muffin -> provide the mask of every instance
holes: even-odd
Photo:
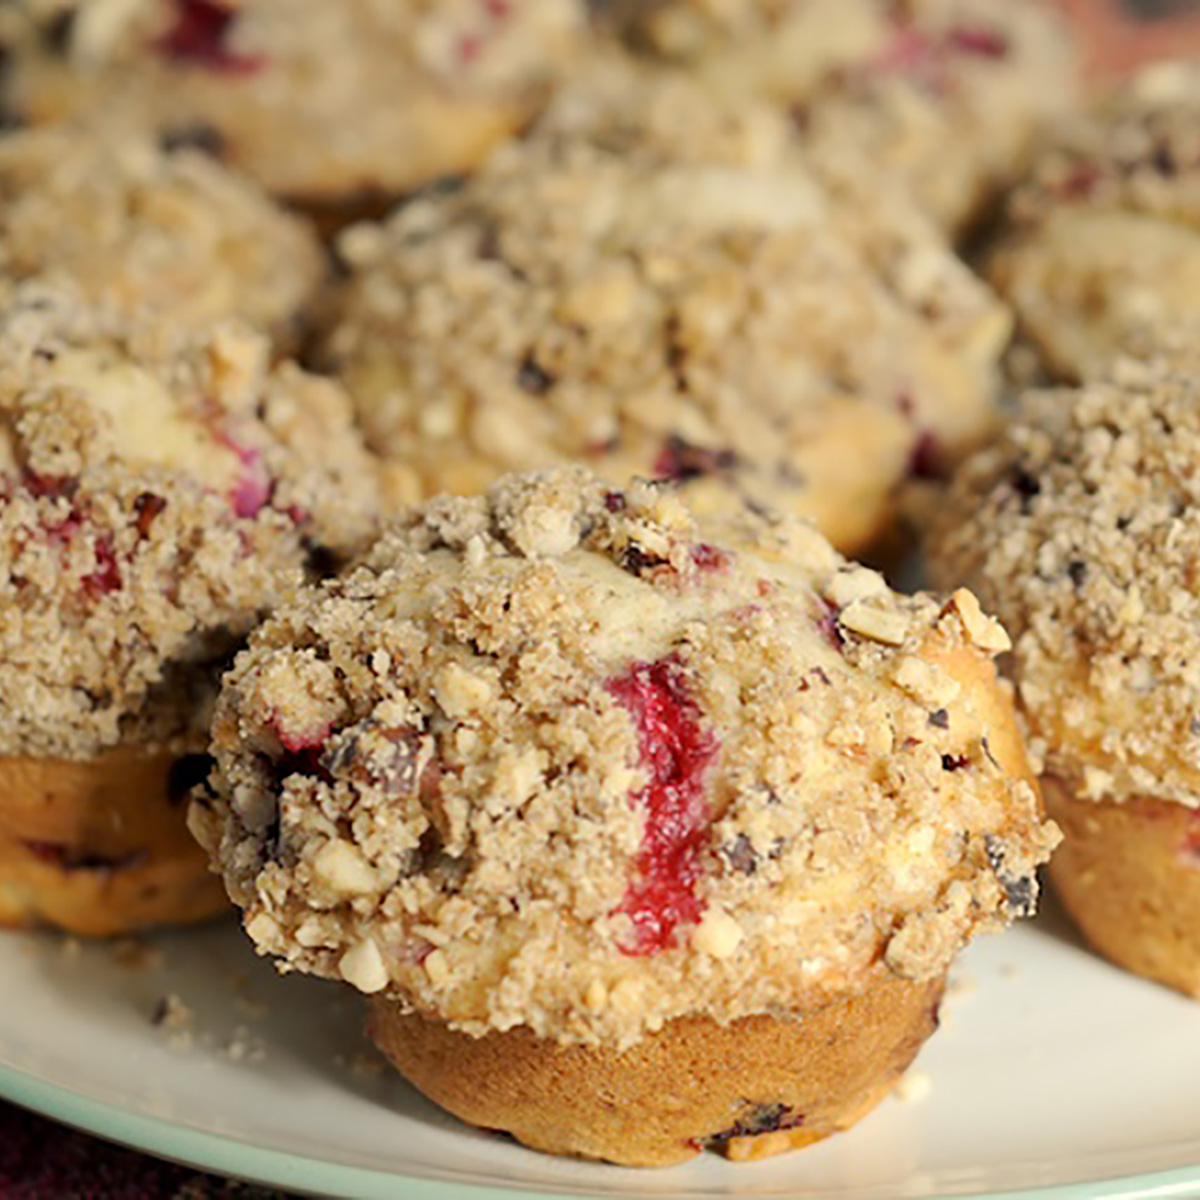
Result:
[[[483,496],[434,500],[393,524],[356,570],[300,594],[259,628],[225,680],[213,724],[214,788],[192,806],[192,827],[220,870],[256,947],[290,969],[344,981],[371,997],[373,1037],[409,1080],[452,1113],[543,1150],[641,1166],[683,1161],[708,1145],[741,1160],[808,1144],[859,1120],[890,1088],[932,1030],[948,964],[972,934],[1032,909],[1035,867],[1053,846],[1008,701],[989,660],[1007,639],[965,590],[947,601],[893,595],[876,573],[843,561],[811,527],[795,521],[695,523],[671,486],[641,482],[619,490],[577,469],[505,477]]]
[[[564,64],[583,27],[582,0],[348,0],[319,4],[298,0],[18,0],[1,19],[0,34],[8,41],[7,106],[21,118],[38,124],[100,109],[125,115],[167,138],[201,139],[273,193],[320,207],[334,207],[411,190],[441,176],[469,169],[528,118],[553,76]]]
[[[6,285],[33,277],[66,278],[91,302],[113,308],[125,316],[168,313],[175,324],[198,327],[235,316],[266,329],[282,348],[297,338],[301,314],[325,274],[325,255],[306,221],[279,208],[251,184],[187,142],[159,144],[127,128],[87,123],[10,133],[0,137],[0,279]]]
[[[955,254],[942,230],[921,211],[901,181],[885,176],[850,144],[816,157],[806,146],[784,108],[753,94],[719,92],[693,73],[613,52],[596,52],[558,93],[529,136],[536,141],[584,141],[618,155],[634,155],[662,166],[721,166],[777,174],[782,195],[787,184],[819,193],[813,198],[822,216],[859,255],[893,298],[924,324],[930,337],[962,366],[962,384],[955,394],[962,412],[932,417],[929,439],[947,437],[942,425],[957,425],[948,440],[960,446],[988,427],[999,382],[999,363],[1012,335],[1012,318],[1006,303]]]
[[[859,0],[735,0],[717,5],[708,0],[656,0],[652,3],[616,3],[617,23],[634,45],[702,72],[713,87],[764,94],[788,106],[812,153],[821,156],[852,144],[880,174],[902,176],[925,211],[949,232],[963,233],[983,214],[993,197],[1018,171],[1041,124],[1071,108],[1079,93],[1079,57],[1064,22],[1045,0]]]
[[[373,465],[352,426],[349,404],[338,388],[287,363],[268,370],[266,341],[234,325],[192,336],[128,321],[90,306],[70,291],[33,283],[19,286],[0,311],[0,693],[0,925],[49,924],[78,933],[105,934],[197,919],[223,908],[223,898],[186,830],[184,799],[207,772],[207,727],[219,672],[249,628],[326,559],[353,551],[373,530],[378,501]]]
[[[973,370],[888,290],[838,230],[822,190],[808,174],[740,158],[735,139],[710,158],[671,160],[655,150],[553,133],[506,147],[463,187],[413,200],[384,224],[354,226],[338,242],[348,275],[328,308],[321,360],[351,391],[370,445],[387,460],[393,498],[409,503],[443,491],[467,495],[481,491],[503,473],[582,461],[621,484],[638,474],[679,482],[703,511],[738,511],[747,504],[810,516],[839,547],[852,551],[872,543],[894,518],[896,488],[927,459],[949,461],[983,436],[994,417]]]
[[[1102,377],[1122,353],[1154,354],[1200,319],[1200,65],[1173,62],[1151,68],[1122,87],[1091,114],[1064,127],[1039,157],[1029,177],[1009,199],[1001,235],[987,266],[991,278],[1016,309],[1023,332],[1058,379],[1074,382]]]
[[[1011,666],[1025,720],[1042,765],[1047,810],[1063,827],[1066,842],[1049,867],[1056,891],[1088,940],[1115,963],[1194,995],[1200,995],[1200,934],[1191,918],[1200,908],[1195,808],[1200,807],[1200,692],[1195,673],[1199,604],[1194,578],[1200,543],[1195,464],[1200,448],[1200,406],[1194,371],[1170,362],[1146,364],[1123,360],[1109,377],[1076,390],[1031,393],[1002,441],[968,465],[957,480],[931,544],[931,562],[942,581],[967,582],[1006,623],[1015,641]]]

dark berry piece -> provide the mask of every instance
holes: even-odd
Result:
[[[797,1128],[803,1124],[805,1116],[796,1113],[788,1106],[780,1102],[770,1104],[756,1104],[731,1127],[711,1136],[710,1143],[718,1145],[736,1138],[747,1137]]]
[[[621,552],[620,565],[626,571],[632,574],[640,576],[644,571],[663,566],[668,560],[648,552],[638,544],[630,542]]]
[[[173,153],[182,150],[196,150],[218,160],[223,160],[227,149],[227,143],[223,134],[214,126],[205,122],[198,122],[166,129],[160,134],[159,143],[162,150],[166,153]]]
[[[739,834],[733,842],[722,846],[718,852],[731,872],[747,876],[754,875],[758,870],[759,856],[749,838],[744,834]]]
[[[223,74],[236,75],[250,74],[260,69],[264,63],[261,56],[239,54],[228,47],[227,40],[237,16],[237,11],[218,0],[175,0],[176,15],[173,25],[156,41],[156,47],[166,58]]]
[[[943,708],[931,712],[929,716],[929,724],[940,729],[948,729],[950,722],[949,714],[947,710]]]
[[[929,431],[923,431],[918,436],[910,454],[908,473],[911,478],[931,480],[940,480],[945,478],[945,468],[940,444],[935,434]]]
[[[970,758],[966,755],[957,755],[943,754],[941,757],[941,763],[943,771],[952,772],[967,768],[970,764]]]
[[[678,483],[684,482],[722,471],[727,471],[736,466],[737,456],[732,450],[720,450],[695,445],[678,436],[672,435],[664,445],[653,465],[653,473],[657,478]]]
[[[705,542],[694,547],[692,551],[692,559],[697,568],[703,572],[715,572],[725,570],[729,565],[729,557],[725,552]]]
[[[148,536],[152,525],[155,520],[167,507],[167,501],[162,497],[154,493],[144,492],[137,497],[134,503],[135,524],[140,536],[144,538]]]
[[[544,396],[552,389],[556,381],[554,376],[544,368],[532,357],[528,357],[521,363],[517,376],[517,382],[519,387],[526,392],[535,396]]]

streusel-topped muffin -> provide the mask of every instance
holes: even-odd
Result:
[[[1103,377],[1123,352],[1152,353],[1169,346],[1200,320],[1200,65],[1178,62],[1154,66],[1119,88],[1097,110],[1059,130],[1053,143],[1041,153],[1030,175],[1009,199],[1002,235],[990,261],[990,276],[1015,306],[1024,331],[1055,374],[1073,381]]]
[[[643,1165],[685,1159],[707,1142],[744,1158],[808,1143],[852,1123],[883,1096],[928,1034],[947,965],[972,934],[1032,909],[1035,868],[1053,844],[991,656],[1008,641],[970,595],[898,597],[876,573],[843,561],[811,527],[791,521],[697,526],[671,486],[639,483],[620,491],[576,470],[507,477],[482,497],[436,499],[395,524],[356,571],[301,593],[258,630],[226,679],[214,722],[216,792],[194,803],[191,824],[221,871],[256,946],[292,969],[343,980],[375,998],[375,1035],[408,1077],[451,1111],[545,1149]]]
[[[267,329],[281,348],[296,337],[300,314],[325,274],[325,260],[315,235],[303,219],[276,206],[251,183],[228,170],[204,152],[188,145],[160,146],[134,129],[92,122],[10,133],[0,137],[0,279],[7,283],[34,277],[65,278],[89,301],[114,307],[127,316],[167,314],[176,325],[198,327],[224,318],[238,317]]]
[[[370,442],[389,462],[396,495],[407,501],[444,491],[471,495],[505,472],[582,460],[618,482],[643,474],[683,483],[699,508],[738,510],[746,503],[809,515],[842,548],[862,548],[890,523],[896,487],[927,459],[948,460],[981,437],[994,416],[974,370],[886,286],[840,233],[823,191],[810,175],[754,156],[733,127],[714,156],[663,155],[650,137],[636,144],[548,133],[500,151],[480,174],[458,190],[419,198],[382,224],[349,229],[338,244],[350,272],[333,306],[323,355],[352,393]]]
[[[181,761],[204,752],[209,703],[222,662],[257,619],[301,583],[316,554],[347,554],[372,532],[377,509],[374,467],[352,425],[349,403],[336,386],[285,363],[270,370],[265,339],[232,326],[188,338],[177,330],[135,325],[87,306],[75,294],[26,283],[0,311],[0,691],[5,696],[0,731],[0,920],[8,923],[44,920],[86,932],[103,932],[210,912],[218,902],[185,831],[180,803],[201,763]]]
[[[8,107],[26,119],[40,123],[95,110],[119,111],[167,136],[203,137],[229,161],[278,194],[319,205],[340,204],[374,193],[392,195],[471,167],[528,118],[549,82],[565,65],[585,23],[582,0],[348,0],[316,4],[306,0],[17,0],[0,19],[10,47],[6,89]]]
[[[1122,360],[1111,376],[1078,390],[1031,393],[1002,440],[963,469],[931,545],[931,559],[940,578],[966,581],[1006,621],[1014,639],[1012,667],[1022,711],[1044,765],[1047,806],[1068,834],[1050,872],[1068,907],[1094,945],[1124,966],[1200,995],[1200,877],[1196,870],[1194,810],[1200,806],[1198,603],[1194,577],[1200,547],[1195,460],[1200,448],[1200,404],[1190,366]]]
[[[613,154],[638,156],[644,163],[665,167],[733,167],[776,177],[781,196],[803,187],[813,207],[863,259],[891,295],[924,324],[932,338],[962,366],[962,386],[953,391],[954,409],[942,413],[929,409],[923,416],[926,443],[938,443],[943,450],[941,465],[986,433],[994,418],[993,402],[999,387],[999,362],[1012,334],[1012,317],[1006,305],[955,253],[943,232],[920,209],[901,180],[888,178],[853,145],[844,144],[817,155],[807,146],[784,108],[755,95],[717,91],[691,72],[611,52],[596,55],[560,89],[530,135],[538,143],[585,141]]]
[[[994,194],[1018,172],[1039,127],[1075,104],[1079,88],[1079,56],[1057,11],[1041,0],[831,0],[745,0],[716,4],[708,0],[635,1],[615,8],[628,38],[667,58],[691,64],[719,88],[765,94],[790,106],[813,154],[839,153],[844,144],[854,145],[877,170],[905,178],[924,209],[949,231],[961,231],[980,215]]]

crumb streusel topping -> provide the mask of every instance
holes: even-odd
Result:
[[[492,143],[513,131],[567,61],[585,26],[582,0],[274,0],[19,0],[0,14],[0,37],[9,43],[7,103],[19,115],[38,123],[91,111],[120,112],[143,126],[175,137],[201,132],[217,151],[276,193],[320,201],[353,198],[358,192],[418,185],[425,170],[433,177],[471,166]]]
[[[1000,358],[1010,339],[1012,322],[1007,305],[954,253],[943,232],[917,206],[901,180],[884,177],[851,143],[824,145],[818,153],[802,139],[786,109],[754,94],[716,90],[694,73],[612,52],[596,54],[559,91],[534,128],[533,139],[583,140],[618,155],[634,155],[661,165],[719,165],[778,173],[781,180],[811,181],[822,215],[875,271],[890,293],[925,324],[947,351],[962,362],[975,382],[974,391],[964,380],[960,411],[929,415],[935,436],[952,446],[970,441],[990,426]]]
[[[1017,172],[1040,125],[1072,108],[1079,90],[1079,62],[1066,26],[1045,0],[799,0],[657,0],[651,4],[617,2],[617,22],[633,45],[699,70],[714,87],[765,94],[790,106],[808,147],[819,156],[851,144],[881,174],[902,176],[926,212],[954,232],[977,217],[993,192]]]
[[[842,548],[859,548],[887,521],[895,487],[927,458],[942,458],[977,439],[991,419],[974,374],[880,280],[842,236],[815,179],[753,152],[733,127],[715,156],[663,155],[650,135],[633,146],[620,137],[585,139],[547,134],[501,150],[481,174],[458,190],[417,198],[382,225],[354,226],[339,242],[351,274],[334,304],[324,353],[354,397],[370,443],[389,460],[395,493],[406,502],[443,491],[472,495],[506,472],[583,460],[614,481],[649,475],[684,483],[700,507],[740,508],[745,501],[811,516]]]
[[[1150,353],[1200,322],[1200,96],[1200,65],[1175,61],[1149,68],[1114,92],[1092,112],[1059,128],[1007,205],[1003,233],[988,267],[994,280],[1015,305],[1026,332],[1059,375],[1074,381],[1104,376],[1122,352]]]
[[[1200,610],[1194,571],[1200,558],[1200,489],[1194,465],[1200,452],[1200,396],[1192,372],[1163,363],[1141,364],[1125,359],[1108,380],[1096,381],[1079,391],[1030,392],[999,444],[975,458],[959,475],[932,540],[930,559],[940,579],[967,583],[1004,620],[1014,639],[1012,667],[1023,711],[1047,770],[1092,799],[1122,799],[1148,794],[1196,807],[1200,802]]]
[[[230,172],[207,154],[187,146],[165,149],[130,128],[83,124],[7,133],[0,140],[0,275],[11,281],[37,276],[68,279],[92,302],[112,305],[125,314],[170,312],[172,321],[195,326],[229,317],[241,317],[287,339],[325,272],[324,257],[315,236],[303,219],[278,207],[249,182]]]
[[[988,745],[990,656],[1008,641],[966,591],[946,602],[892,594],[878,574],[842,560],[811,527],[797,522],[696,526],[673,488],[640,482],[617,491],[576,469],[507,477],[483,497],[436,499],[395,524],[355,571],[302,592],[260,627],[226,679],[214,725],[217,790],[193,803],[192,827],[217,864],[257,946],[289,968],[345,980],[476,1034],[524,1025],[546,1037],[627,1045],[681,1013],[707,1013],[724,1022],[752,1012],[785,1012],[812,996],[854,985],[879,960],[906,979],[935,979],[970,935],[1033,907],[1033,870],[1054,843],[1022,760],[1002,768]]]
[[[134,325],[82,302],[74,292],[33,283],[20,286],[0,312],[0,693],[0,754],[87,758],[124,737],[129,726],[160,725],[158,709],[197,688],[185,664],[215,660],[229,651],[260,615],[301,582],[314,550],[349,553],[372,533],[378,503],[375,468],[353,427],[350,405],[337,386],[286,363],[269,369],[266,339],[232,324],[193,336],[155,325]]]

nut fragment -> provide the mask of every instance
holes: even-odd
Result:
[[[839,623],[842,627],[865,638],[889,645],[902,645],[908,630],[909,622],[903,614],[884,610],[862,601],[856,601],[840,614]]]
[[[312,869],[317,881],[336,894],[352,895],[368,893],[377,890],[378,881],[372,868],[356,847],[342,840],[335,840],[327,843],[313,859]]]
[[[959,588],[950,598],[946,609],[957,611],[969,639],[980,649],[994,654],[1007,652],[1012,649],[1012,643],[1007,633],[999,622],[985,614],[973,593],[965,588]]]
[[[438,674],[434,687],[438,703],[448,716],[455,719],[463,719],[485,707],[492,697],[492,687],[488,680],[452,662]]]
[[[339,961],[339,972],[344,980],[365,994],[377,993],[387,987],[390,978],[380,950],[373,939],[368,938],[355,945],[344,954]]]
[[[696,950],[717,959],[725,959],[733,954],[743,937],[743,931],[740,925],[726,913],[717,909],[710,909],[693,932],[692,943]]]

